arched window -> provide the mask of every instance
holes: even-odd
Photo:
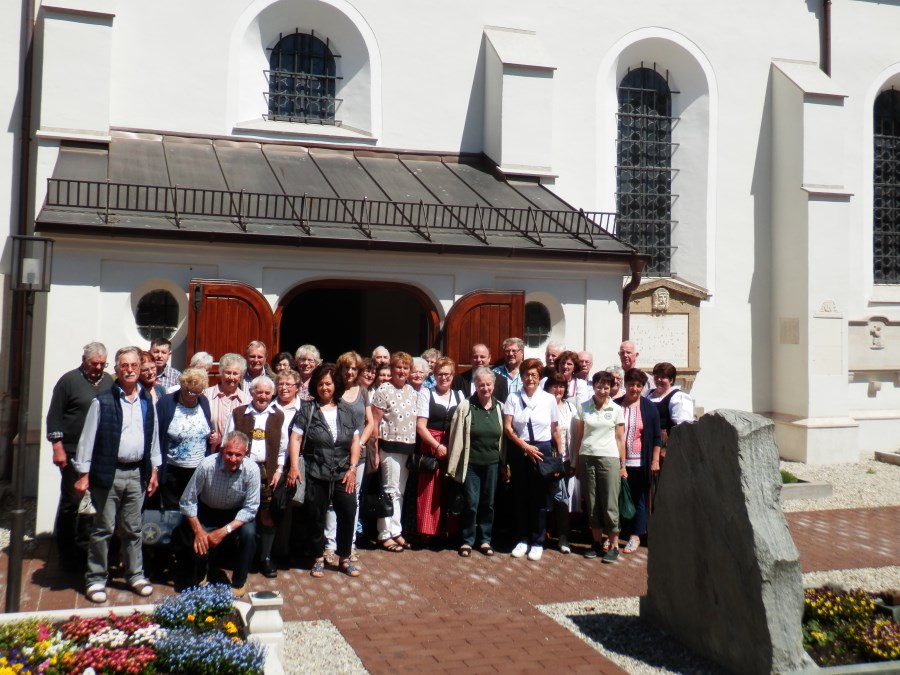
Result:
[[[268,119],[278,121],[334,124],[336,111],[339,100],[335,98],[337,77],[335,60],[339,55],[334,53],[329,42],[321,40],[313,34],[302,33],[298,30],[286,36],[280,35],[278,43],[271,49],[270,68],[266,73],[269,81],[268,102]]]
[[[665,77],[653,69],[642,67],[627,72],[618,87],[617,185],[618,235],[652,258],[645,272],[648,276],[666,276],[670,273],[672,214],[672,132],[676,118],[672,117],[672,92],[668,84],[668,73]]]
[[[873,252],[874,280],[876,284],[900,284],[900,93],[892,88],[881,93],[876,99],[874,109],[874,195]]]
[[[524,318],[525,328],[523,337],[527,347],[534,348],[541,347],[549,339],[551,331],[551,318],[547,307],[543,304],[539,302],[526,302],[524,310]]]

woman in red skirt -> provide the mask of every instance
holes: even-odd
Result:
[[[420,454],[438,459],[438,468],[430,470],[420,464],[418,468],[417,493],[417,530],[426,544],[432,537],[445,533],[442,521],[442,504],[444,500],[444,478],[447,468],[448,449],[446,443],[451,420],[456,407],[465,398],[461,392],[453,390],[451,386],[455,372],[455,363],[451,358],[441,357],[435,363],[434,373],[436,385],[433,389],[422,388],[418,394],[417,417],[417,430]]]

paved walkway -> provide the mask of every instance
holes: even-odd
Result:
[[[284,620],[329,619],[336,625],[370,672],[442,672],[491,673],[501,671],[544,672],[548,669],[608,673],[624,671],[536,609],[533,605],[595,598],[634,596],[646,593],[646,548],[611,565],[548,550],[541,561],[514,560],[503,554],[488,558],[477,553],[465,560],[452,551],[361,552],[362,577],[353,580],[330,569],[323,579],[312,579],[306,570],[282,570],[274,581],[251,576],[251,590],[280,589],[285,598]],[[803,572],[900,565],[900,506],[883,508],[790,513],[785,515],[799,550]],[[59,609],[89,605],[80,592],[80,578],[61,573],[51,542],[41,541],[26,561],[22,610]],[[123,587],[110,593],[110,606],[136,603],[139,599]],[[0,556],[0,586],[6,587],[6,555]],[[154,600],[172,591],[170,587],[158,587]]]

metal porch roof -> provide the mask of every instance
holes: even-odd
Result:
[[[191,240],[212,240],[275,243],[287,240],[299,245],[471,253],[491,255],[526,255],[623,261],[636,255],[634,249],[614,236],[615,214],[577,211],[539,183],[504,178],[480,157],[426,155],[170,136],[119,134],[107,145],[64,143],[48,187],[47,196],[36,223],[41,232],[108,234]]]

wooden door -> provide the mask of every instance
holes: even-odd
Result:
[[[524,291],[515,291],[480,290],[469,293],[458,300],[451,308],[445,320],[443,332],[443,352],[455,361],[462,370],[472,366],[469,362],[472,346],[481,342],[490,348],[492,359],[496,362],[502,359],[501,344],[507,337],[522,337],[524,330]]]
[[[189,312],[187,361],[198,351],[206,351],[212,355],[216,363],[211,375],[218,374],[218,360],[223,354],[231,352],[243,355],[246,346],[250,341],[259,340],[266,344],[271,358],[278,344],[277,327],[273,319],[273,312],[266,298],[254,288],[241,282],[192,278],[189,289],[190,306]]]

